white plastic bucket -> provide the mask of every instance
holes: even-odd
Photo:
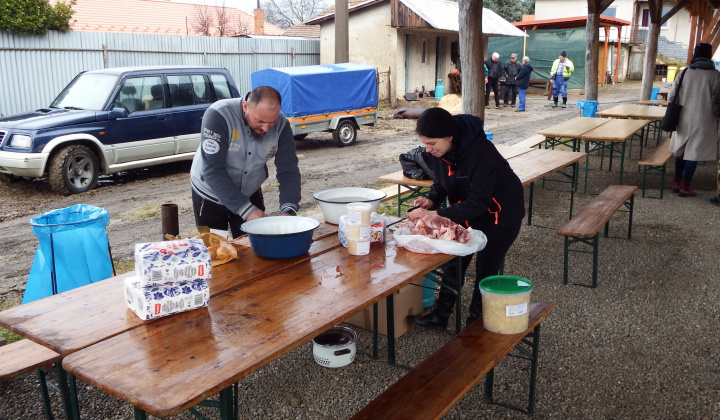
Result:
[[[481,280],[479,287],[482,296],[483,318],[484,327],[490,331],[502,334],[515,334],[523,332],[529,327],[530,296],[533,284],[528,280],[521,277],[500,275],[487,277]]]

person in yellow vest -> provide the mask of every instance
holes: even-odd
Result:
[[[552,66],[550,74],[553,82],[553,97],[554,103],[553,108],[558,108],[558,97],[562,95],[562,107],[567,108],[567,83],[574,69],[574,65],[566,56],[566,51],[561,51],[559,58],[555,60]]]

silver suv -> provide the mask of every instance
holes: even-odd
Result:
[[[199,145],[201,121],[205,110],[215,101],[239,96],[238,90],[229,72],[223,68],[199,67],[163,67],[114,68],[82,72],[67,85],[49,107],[0,119],[0,173],[7,177],[48,178],[52,190],[64,195],[86,192],[94,188],[101,174],[108,174],[165,163],[192,159]]]

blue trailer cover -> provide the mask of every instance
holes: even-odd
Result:
[[[375,68],[356,63],[342,63],[340,64],[275,68],[252,72],[251,79],[253,89],[259,86],[267,85],[276,88],[282,96],[282,103],[281,110],[284,115],[297,117],[313,114],[327,114],[332,112],[345,111],[377,106],[377,88]]]

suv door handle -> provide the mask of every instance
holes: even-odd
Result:
[[[162,115],[163,116],[159,116],[158,115],[157,120],[163,121],[166,120],[166,116]]]

